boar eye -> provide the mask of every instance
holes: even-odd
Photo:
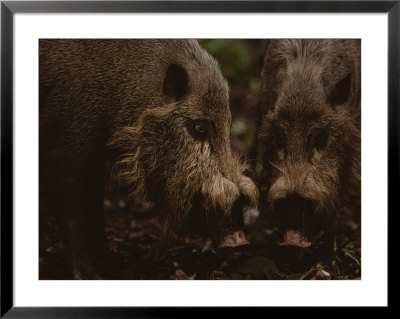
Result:
[[[321,149],[325,147],[328,141],[329,135],[329,133],[328,129],[321,129],[317,131],[314,137],[314,147],[318,149]]]
[[[193,136],[197,139],[203,141],[208,137],[209,131],[209,124],[207,120],[194,120],[192,123],[192,128]]]

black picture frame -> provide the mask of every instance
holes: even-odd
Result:
[[[1,282],[1,317],[12,318],[100,318],[111,317],[115,318],[146,317],[184,317],[196,315],[221,315],[222,310],[224,316],[228,315],[226,308],[195,310],[187,308],[104,307],[94,307],[81,308],[73,307],[38,307],[32,308],[14,307],[13,300],[13,21],[15,13],[116,13],[129,12],[144,13],[148,12],[167,13],[221,13],[225,12],[266,13],[388,13],[388,159],[388,207],[389,219],[398,209],[399,170],[400,118],[399,106],[400,98],[400,0],[395,1],[1,1]]]

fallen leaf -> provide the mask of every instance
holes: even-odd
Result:
[[[49,246],[46,250],[46,252],[50,253],[54,253],[63,249],[64,247],[64,246],[62,242],[63,241],[59,241],[54,244],[55,245]]]
[[[175,274],[170,276],[171,279],[176,280],[194,280],[197,274],[195,273],[191,276],[189,276],[182,270],[179,269],[175,271]]]
[[[108,245],[110,250],[113,252],[116,252],[114,253],[118,252],[119,243],[117,241],[113,240],[112,240],[110,241],[109,241]]]
[[[128,236],[129,239],[139,238],[143,236],[144,236],[144,232],[142,231],[131,231]]]
[[[297,247],[306,248],[310,247],[312,244],[301,232],[294,230],[290,230],[285,232],[283,240],[278,244],[281,246],[293,246]]]

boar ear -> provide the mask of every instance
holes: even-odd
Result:
[[[328,102],[333,106],[335,106],[340,105],[344,103],[349,99],[350,95],[352,78],[351,73],[349,73],[339,81],[338,82],[331,91],[328,95]]]
[[[163,85],[163,90],[164,94],[170,97],[175,99],[175,101],[179,101],[184,97],[188,90],[188,84],[189,80],[187,72],[181,67],[175,64],[171,64],[168,68],[166,74]]]

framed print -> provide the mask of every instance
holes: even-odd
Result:
[[[79,317],[186,316],[191,307],[350,306],[388,306],[388,237],[389,213],[397,207],[399,149],[399,1],[1,1],[1,23],[1,314],[10,317],[42,317],[75,316]]]

